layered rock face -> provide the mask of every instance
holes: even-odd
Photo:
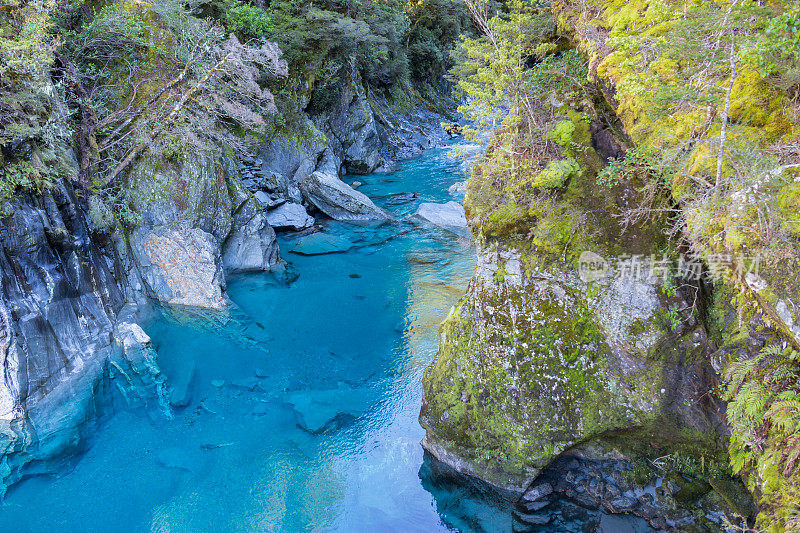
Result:
[[[33,458],[48,458],[78,446],[87,421],[104,409],[95,402],[110,371],[109,361],[115,360],[117,367],[130,370],[132,397],[151,398],[159,386],[160,378],[144,360],[152,355],[148,348],[149,340],[125,305],[127,298],[120,281],[124,279],[109,242],[103,246],[91,237],[80,203],[69,183],[63,182],[44,195],[18,199],[13,207],[13,214],[0,222],[0,281],[3,285],[0,306],[0,493],[21,474],[21,467]]]

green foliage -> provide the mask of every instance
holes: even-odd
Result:
[[[36,166],[25,160],[12,161],[5,161],[0,168],[0,203],[10,200],[20,191],[24,191],[41,192],[53,184],[53,175]]]
[[[656,181],[667,190],[671,187],[672,181],[677,172],[677,168],[658,151],[648,146],[638,146],[625,153],[624,157],[610,160],[597,177],[597,182],[602,185],[612,187],[624,182],[644,183],[650,181]]]
[[[549,162],[546,168],[536,174],[531,182],[531,187],[542,188],[554,188],[563,186],[570,177],[580,172],[580,167],[577,162],[571,159],[557,159]]]
[[[770,344],[754,357],[742,359],[731,364],[727,374],[727,385],[724,399],[728,400],[728,420],[732,427],[730,450],[731,465],[734,473],[745,475],[751,490],[760,492],[763,509],[758,518],[758,525],[771,531],[796,530],[800,525],[800,473],[798,469],[800,457],[800,354],[790,348],[783,349],[777,344]]]
[[[473,31],[472,23],[462,0],[419,0],[406,3],[405,12],[411,24],[406,38],[409,68],[412,79],[419,80],[434,80],[442,77],[452,66],[451,53],[462,35],[470,35]]]
[[[753,63],[758,69],[762,77],[787,75],[793,70],[796,77],[800,66],[800,6],[796,5],[769,19],[764,28],[761,38],[744,49],[742,55],[745,60]]]
[[[237,0],[232,0],[228,6],[225,16],[226,27],[237,35],[243,43],[252,39],[260,39],[265,37],[274,33],[272,18],[264,9],[243,3]]]
[[[4,9],[0,10],[0,74],[3,84],[15,79],[34,80],[40,76],[42,68],[48,65],[52,59],[53,40],[48,32],[52,24],[50,13],[55,4],[55,0],[33,0],[29,2],[12,1],[4,3]]]
[[[479,0],[474,3],[484,14],[483,35],[478,38],[463,38],[457,57],[459,61],[451,72],[459,90],[468,97],[468,102],[460,107],[459,111],[472,119],[477,127],[464,129],[467,138],[480,142],[482,132],[499,128],[519,128],[524,122],[531,122],[533,111],[531,81],[536,79],[529,73],[528,58],[534,56],[537,47],[553,31],[553,22],[546,5],[538,2],[531,5],[520,0],[509,0],[503,5],[504,9],[489,17],[485,3]]]

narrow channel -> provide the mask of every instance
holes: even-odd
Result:
[[[170,394],[169,400],[152,398],[144,408],[128,409],[120,393],[106,395],[114,404],[103,410],[112,413],[88,438],[86,449],[78,458],[65,458],[60,475],[28,478],[11,489],[0,512],[0,529],[18,532],[43,530],[80,531],[393,531],[500,530],[510,528],[510,518],[462,488],[432,483],[424,463],[418,414],[421,402],[421,376],[437,352],[438,326],[464,290],[474,270],[474,248],[468,234],[445,230],[408,218],[422,202],[461,201],[449,187],[464,179],[463,162],[450,156],[448,148],[430,150],[393,173],[344,178],[345,182],[362,181],[361,190],[398,219],[392,223],[372,224],[325,221],[323,231],[305,236],[285,234],[279,238],[282,254],[289,264],[283,272],[247,275],[229,280],[228,293],[235,306],[227,316],[187,316],[158,312],[146,325]]]

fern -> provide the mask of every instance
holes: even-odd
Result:
[[[758,525],[770,530],[791,530],[800,515],[800,473],[796,467],[800,464],[800,354],[778,344],[770,344],[753,357],[743,358],[731,364],[726,375],[727,384],[724,397],[729,403],[727,416],[733,432],[728,446],[732,471],[745,475],[752,489],[760,489],[761,504],[772,511],[759,514]]]

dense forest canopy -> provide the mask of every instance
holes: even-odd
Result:
[[[0,54],[3,58],[0,82],[0,144],[31,142],[39,147],[32,167],[27,157],[3,166],[3,195],[9,197],[17,188],[40,189],[62,174],[56,137],[67,139],[74,132],[64,131],[65,117],[77,136],[82,180],[106,187],[145,148],[177,156],[187,143],[201,150],[222,144],[235,148],[246,136],[307,138],[307,117],[326,111],[341,89],[356,76],[399,108],[407,108],[419,92],[442,87],[443,78],[451,64],[450,53],[460,34],[472,32],[468,12],[458,0],[425,0],[404,4],[394,1],[297,2],[283,1],[245,3],[235,0],[148,3],[137,0],[110,2],[38,0],[5,4],[0,10]],[[52,109],[56,100],[48,91],[63,92],[70,109]],[[50,84],[51,69],[55,69],[54,85]]]
[[[128,228],[138,221],[126,196],[124,176],[143,153],[157,155],[158,164],[169,165],[190,153],[234,153],[277,139],[300,145],[322,134],[314,120],[324,116],[349,86],[378,97],[401,113],[438,93],[456,94],[465,118],[464,135],[486,149],[471,171],[465,205],[479,243],[516,245],[531,263],[547,253],[569,266],[599,238],[587,230],[589,217],[609,227],[662,227],[664,250],[687,252],[708,262],[715,255],[758,257],[774,274],[768,282],[790,294],[797,289],[797,272],[784,266],[800,255],[800,11],[797,2],[774,0],[504,0],[164,0],[5,0],[0,6],[0,196],[3,213],[20,192],[42,192],[62,178],[75,178],[85,193],[101,195]],[[727,418],[732,434],[722,470],[743,477],[763,508],[758,525],[775,530],[800,528],[800,345],[773,307],[777,298],[748,288],[748,280],[731,268],[725,281],[739,306],[735,332],[719,308],[703,312],[719,347],[741,346],[752,333],[768,339],[756,358],[728,350],[720,396],[729,403]],[[494,445],[493,456],[524,463],[526,449],[502,450],[505,441]],[[78,176],[71,174],[72,148],[78,163]],[[676,313],[665,317],[666,328],[679,321]],[[677,291],[667,282],[663,292]]]

